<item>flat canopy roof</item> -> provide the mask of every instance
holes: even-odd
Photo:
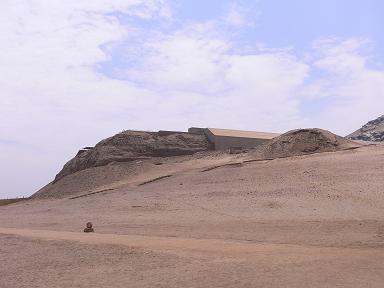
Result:
[[[211,128],[207,128],[213,135],[218,136],[234,137],[245,138],[266,139],[271,139],[281,135],[282,134],[275,133],[263,132],[249,131],[235,130],[227,129]]]

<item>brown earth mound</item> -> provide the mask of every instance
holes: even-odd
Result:
[[[101,141],[93,148],[82,150],[72,159],[64,165],[63,169],[56,175],[55,180],[56,181],[66,176],[85,169],[93,167],[103,166],[113,162],[123,162],[152,157],[164,157],[185,155],[189,155],[198,152],[212,149],[211,144],[204,135],[199,135],[184,133],[170,133],[154,132],[132,131],[125,131],[114,136]]]
[[[333,152],[342,150],[353,149],[361,146],[359,144],[334,134],[328,131],[320,129],[296,129],[288,132],[271,140],[271,141],[257,148],[251,153],[252,155],[262,159],[275,158],[280,158],[325,152]]]

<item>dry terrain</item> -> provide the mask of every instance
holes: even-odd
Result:
[[[18,202],[23,201],[25,201],[29,198],[11,198],[7,199],[0,199],[0,206],[7,205]]]
[[[254,153],[234,155],[207,151],[192,155],[117,163],[86,169],[67,176],[45,188],[46,196],[0,207],[0,287],[307,287],[384,287],[384,145],[369,145],[347,150],[265,160],[254,157]],[[92,221],[96,232],[88,234],[81,232],[87,221]]]

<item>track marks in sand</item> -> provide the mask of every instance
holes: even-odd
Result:
[[[151,183],[167,178],[174,176],[172,175],[166,175],[158,177],[157,177],[153,179],[151,179],[147,181],[143,182],[137,185],[140,186],[141,186]]]
[[[107,188],[109,189],[105,189],[97,191],[84,194],[72,197],[68,198],[72,200],[74,199],[90,196],[96,194],[109,191],[115,190],[115,188]]]
[[[164,237],[157,237],[134,235],[124,235],[74,232],[7,228],[0,228],[0,234],[15,235],[28,238],[32,238],[49,241],[73,241],[91,245],[108,244],[132,247],[165,252],[194,254],[195,255],[215,256],[237,258],[265,259],[265,257],[275,257],[280,261],[283,259],[290,262],[312,261],[318,259],[340,257],[344,257],[350,254],[363,253],[378,253],[371,249],[362,249],[323,247],[318,247],[287,244],[255,243],[244,241],[232,241],[220,239],[206,239],[186,238]]]
[[[239,167],[243,166],[243,163],[241,162],[237,162],[233,163],[230,163],[218,165],[209,167],[202,170],[200,171],[202,172],[206,172],[220,168],[227,167]]]

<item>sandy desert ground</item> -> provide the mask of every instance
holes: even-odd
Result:
[[[250,161],[249,155],[235,155],[221,154],[186,156],[169,159],[127,164],[121,163],[85,170],[64,178],[59,186],[62,192],[58,199],[36,199],[0,207],[0,287],[384,287],[384,145],[371,145],[352,150],[261,161]],[[87,221],[93,221],[96,233],[87,234],[81,232]],[[167,177],[150,182],[163,175]],[[86,178],[88,183],[78,183]]]

